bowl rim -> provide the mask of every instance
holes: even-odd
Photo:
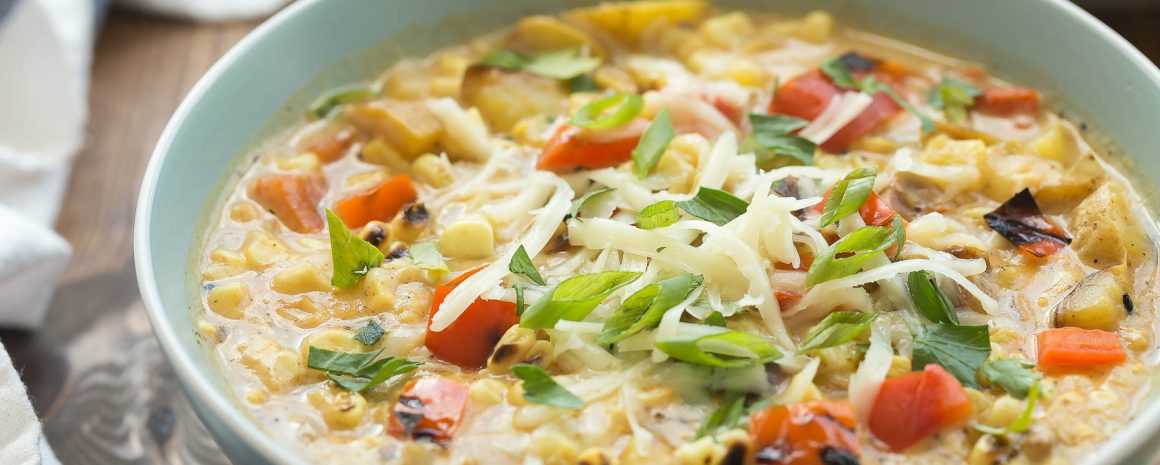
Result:
[[[264,21],[235,44],[214,63],[189,91],[171,116],[151,153],[141,184],[134,221],[134,261],[138,285],[146,313],[162,351],[199,415],[208,415],[222,424],[228,432],[272,464],[311,465],[261,428],[221,386],[198,369],[193,357],[200,356],[183,349],[175,327],[166,314],[159,293],[150,246],[153,201],[161,169],[169,155],[174,139],[196,105],[217,81],[256,44],[294,17],[320,5],[327,0],[300,0],[292,3]],[[1156,399],[1135,415],[1120,433],[1097,448],[1085,461],[1089,464],[1119,464],[1136,453],[1143,452],[1144,443],[1160,431],[1160,399]],[[1150,84],[1160,87],[1160,69],[1139,50],[1113,29],[1076,4],[1066,0],[1038,0],[1044,7],[1056,9],[1122,54],[1149,78]],[[217,436],[224,432],[210,430]]]

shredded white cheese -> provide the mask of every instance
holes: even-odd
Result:
[[[886,321],[875,321],[871,328],[870,345],[862,362],[850,379],[848,390],[848,396],[859,423],[865,424],[878,393],[881,383],[885,380],[892,363],[893,355],[888,327]]]
[[[828,140],[836,133],[860,115],[872,103],[873,99],[870,95],[860,92],[847,92],[833,97],[825,109],[808,125],[802,129],[798,135],[820,145]]]

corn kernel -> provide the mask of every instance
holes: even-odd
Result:
[[[314,173],[319,171],[321,167],[321,163],[318,157],[312,153],[305,153],[296,156],[284,158],[280,158],[276,161],[276,165],[280,170],[309,173]]]
[[[718,47],[729,49],[739,45],[745,38],[753,33],[755,28],[749,16],[742,12],[734,12],[704,20],[698,30],[698,34],[712,44]]]
[[[480,217],[465,217],[447,227],[443,232],[438,241],[438,249],[445,256],[451,258],[476,259],[485,258],[493,254],[495,245],[494,232],[490,223]]]
[[[271,289],[282,294],[298,294],[315,291],[330,290],[330,284],[317,267],[309,263],[302,263],[283,270],[274,275],[271,281]]]
[[[243,318],[246,307],[251,303],[251,299],[249,287],[244,282],[230,282],[217,285],[208,291],[207,296],[207,304],[210,310],[223,317],[236,320]]]
[[[485,406],[496,405],[503,401],[503,394],[505,390],[504,384],[497,380],[487,378],[483,378],[472,383],[469,388],[469,395],[472,403],[476,405]]]
[[[341,430],[350,429],[361,423],[367,412],[368,407],[366,399],[358,393],[337,389],[311,391],[307,396],[309,402],[320,414],[325,423],[332,429]]]
[[[258,218],[260,211],[252,204],[244,202],[239,202],[231,207],[229,211],[230,219],[237,222],[244,223],[252,221]]]
[[[832,34],[834,25],[834,20],[831,14],[825,11],[818,10],[808,13],[802,20],[796,32],[797,37],[810,42],[818,43],[822,43],[828,40]]]
[[[248,235],[243,246],[243,254],[246,259],[248,268],[255,271],[262,271],[283,258],[287,255],[289,249],[285,244],[266,233],[261,231],[254,231]]]

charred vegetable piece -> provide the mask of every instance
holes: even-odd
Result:
[[[592,140],[582,129],[568,125],[562,125],[544,147],[542,154],[537,164],[538,169],[562,173],[566,173],[582,169],[596,169],[617,166],[632,159],[631,154],[640,139],[641,133],[625,133],[622,137],[603,140]]]
[[[467,401],[468,390],[465,384],[447,378],[437,377],[414,379],[404,389],[394,407],[388,430],[391,435],[399,438],[416,440],[424,439],[445,445],[451,440],[463,416]]]
[[[754,438],[758,464],[778,465],[832,465],[852,463],[857,465],[860,452],[855,431],[856,423],[854,414],[848,403],[843,401],[818,401],[810,403],[773,406],[754,414],[750,421],[750,431]],[[854,459],[844,462],[838,459]]]
[[[975,104],[977,110],[992,114],[1003,116],[1009,116],[1019,114],[1033,114],[1038,112],[1040,98],[1038,93],[1030,89],[1019,87],[1011,87],[1009,88],[994,88],[985,90],[982,94],[976,97]]]
[[[441,359],[466,369],[478,369],[484,366],[496,345],[510,327],[519,323],[515,303],[477,298],[462,315],[443,331],[436,332],[431,330],[429,319],[425,344],[432,353]],[[433,319],[444,299],[455,287],[482,268],[481,267],[465,273],[449,283],[435,287],[430,314]]]
[[[1065,328],[1043,330],[1037,336],[1038,357],[1037,364],[1040,369],[1047,371],[1077,371],[1118,365],[1126,360],[1126,355],[1116,334],[1111,332],[1093,329]]]
[[[311,233],[321,231],[325,223],[320,213],[318,204],[325,192],[327,182],[321,176],[309,175],[270,175],[258,179],[251,188],[250,196],[264,208],[271,212],[290,230],[301,233]]]
[[[1119,329],[1121,321],[1128,316],[1130,301],[1113,273],[1108,270],[1102,270],[1088,276],[1060,301],[1054,311],[1054,326],[1059,327],[1077,327],[1087,329],[1098,329],[1108,331],[1115,331]]]
[[[965,391],[955,378],[939,365],[929,364],[922,371],[888,379],[883,382],[869,416],[869,429],[874,436],[888,445],[891,451],[901,452],[944,429],[966,421],[972,415],[972,404]]]
[[[983,216],[986,224],[1024,252],[1037,257],[1051,256],[1071,243],[1071,239],[1057,226],[1049,222],[1043,215],[1030,190],[1025,188],[995,210]]]
[[[349,228],[360,228],[371,221],[389,221],[397,215],[404,206],[417,200],[418,194],[409,176],[405,175],[400,175],[385,180],[376,186],[351,196],[338,202],[335,208],[336,213]]]

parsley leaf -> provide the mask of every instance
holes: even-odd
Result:
[[[747,211],[749,204],[727,192],[702,186],[691,200],[676,202],[677,206],[691,215],[723,226]]]
[[[616,190],[612,188],[604,188],[590,192],[573,202],[572,208],[570,211],[570,217],[579,218],[582,212],[589,213],[586,209],[589,205],[590,202],[594,202],[604,195]]]
[[[803,354],[809,351],[824,348],[839,346],[853,340],[866,330],[880,314],[874,312],[840,311],[828,314],[823,320],[808,331],[797,354]]]
[[[789,133],[805,126],[809,123],[798,118],[782,115],[770,115],[750,114],[749,117],[757,144],[777,155],[793,158],[807,165],[811,163],[816,149],[816,144],[808,139],[789,135]]]
[[[893,228],[870,226],[866,226],[852,232],[839,240],[828,249],[815,259],[808,270],[805,283],[807,287],[828,281],[852,275],[858,271],[872,258],[888,249],[895,241]]]
[[[1028,430],[1031,423],[1035,405],[1041,393],[1041,384],[1037,381],[1030,386],[1026,397],[1027,401],[1024,411],[1018,418],[1005,428],[1000,428],[979,424],[974,425],[975,429],[981,432],[998,436],[1004,436],[1010,433],[1020,433]]]
[[[598,98],[581,107],[570,120],[570,125],[596,130],[616,128],[631,122],[642,110],[644,101],[640,95],[621,93]],[[614,112],[609,110],[615,108]]]
[[[667,106],[659,112],[650,123],[641,137],[636,147],[632,150],[633,170],[638,178],[643,179],[654,169],[674,135],[674,129]]]
[[[325,372],[328,378],[343,388],[355,392],[362,392],[396,376],[408,373],[418,368],[422,364],[404,359],[391,357],[375,360],[381,353],[382,349],[368,353],[346,353],[332,351],[311,346],[308,353],[307,362],[308,368]]]
[[[340,218],[327,208],[326,213],[332,254],[333,270],[331,284],[336,287],[347,287],[354,284],[369,272],[371,268],[380,266],[385,258],[384,254],[375,246],[353,234],[346,226]]]
[[[907,285],[910,296],[919,312],[929,320],[936,323],[941,323],[959,325],[959,319],[955,308],[948,298],[937,285],[932,276],[924,270],[908,273]]]
[[[412,245],[409,251],[409,255],[416,266],[425,270],[439,272],[446,272],[450,270],[433,241],[426,241]]]
[[[897,261],[901,255],[902,250],[906,242],[906,228],[901,215],[895,215],[891,222],[891,227],[894,233],[893,236],[894,238],[895,252],[892,260]]]
[[[828,76],[833,84],[839,88],[862,91],[861,83],[854,78],[851,71],[844,61],[843,62],[839,56],[824,63],[820,66],[821,71]]]
[[[928,102],[934,107],[942,110],[948,122],[959,126],[967,120],[967,110],[974,106],[975,98],[983,93],[981,89],[969,83],[950,77],[944,79],[928,93]]]
[[[362,344],[367,346],[371,346],[377,343],[387,332],[378,324],[373,320],[368,320],[366,326],[355,335],[353,339]]]
[[[535,329],[552,328],[559,320],[581,321],[604,299],[616,290],[636,280],[641,276],[641,272],[629,272],[608,271],[572,277],[560,283],[535,303],[524,311],[520,319],[520,327]]]
[[[671,225],[677,222],[681,216],[675,202],[670,200],[664,200],[648,206],[637,213],[637,226],[641,229],[649,230]]]
[[[745,413],[745,393],[740,391],[731,391],[726,393],[725,399],[724,403],[709,416],[704,419],[694,435],[694,439],[699,439],[706,436],[714,435],[722,429],[734,427],[740,423]]]
[[[724,368],[738,368],[758,364],[764,364],[780,358],[782,354],[771,344],[761,337],[739,331],[724,330],[716,333],[698,336],[679,336],[654,343],[655,347],[677,360],[691,364]]]
[[[547,374],[541,367],[531,364],[516,364],[511,367],[513,373],[523,381],[524,398],[528,401],[534,403],[548,405],[573,410],[578,409],[584,405],[584,401],[580,398],[560,385]]]
[[[913,350],[912,369],[919,370],[929,364],[937,364],[942,366],[965,386],[979,387],[976,374],[988,357],[991,351],[988,325],[966,326],[934,323],[919,330],[915,337]]]
[[[537,284],[542,285],[546,285],[546,283],[532,262],[523,245],[521,244],[514,253],[509,264],[509,271],[515,274],[523,275]]]
[[[596,340],[596,344],[611,344],[622,340],[643,330],[654,328],[658,325],[665,312],[681,302],[704,281],[702,276],[685,273],[647,286],[628,297],[605,321],[602,332]]]
[[[580,56],[579,51],[575,49],[564,49],[546,53],[531,55],[522,54],[508,50],[494,50],[483,57],[479,64],[502,69],[524,71],[555,79],[566,80],[591,72],[599,66],[601,62],[600,58]]]
[[[352,87],[350,88],[339,89],[324,96],[311,106],[310,112],[313,117],[320,119],[327,117],[335,107],[345,104],[366,101],[376,99],[383,95],[377,90],[369,87]]]
[[[516,295],[516,313],[517,317],[522,316],[526,308],[525,299],[525,294],[526,286],[519,284],[513,285],[513,289]]]
[[[859,168],[854,170],[842,179],[835,183],[825,201],[822,215],[819,220],[820,227],[824,227],[859,211],[872,192],[876,176],[876,170],[867,168]]]
[[[981,368],[980,372],[985,380],[1002,388],[1014,397],[1020,399],[1026,398],[1032,387],[1042,379],[1041,375],[1033,371],[1035,364],[1027,360],[1015,359],[999,359],[986,362]]]

